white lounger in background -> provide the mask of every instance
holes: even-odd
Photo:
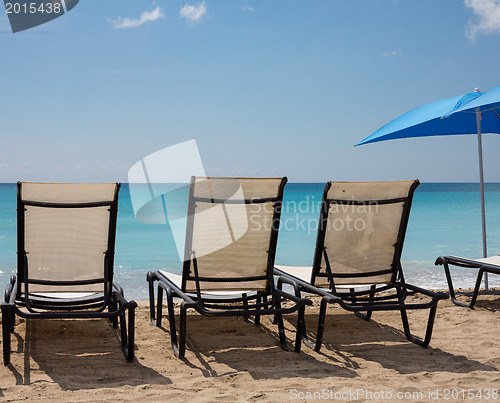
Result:
[[[448,284],[451,299],[455,305],[466,307],[473,308],[477,300],[484,272],[485,273],[500,274],[500,256],[493,256],[475,260],[453,256],[442,256],[437,258],[435,265],[443,265],[445,272]],[[450,271],[449,265],[479,270],[478,273],[472,297],[470,303],[459,302],[456,298],[455,290],[454,288]]]

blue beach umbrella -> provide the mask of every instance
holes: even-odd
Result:
[[[483,257],[487,257],[486,228],[485,213],[483,167],[481,133],[495,133],[500,134],[500,85],[482,94],[477,88],[471,93],[442,100],[419,107],[398,117],[385,125],[360,142],[355,146],[376,142],[404,138],[433,136],[478,134],[479,175],[480,180],[483,248]],[[485,285],[487,290],[489,284],[485,276]]]

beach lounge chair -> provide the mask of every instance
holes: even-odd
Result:
[[[283,194],[287,178],[237,178],[193,177],[189,188],[188,207],[182,276],[162,271],[149,272],[146,277],[149,283],[151,323],[161,327],[163,296],[166,292],[172,349],[177,357],[183,358],[185,354],[187,310],[191,308],[203,316],[244,316],[247,321],[251,315],[255,316],[254,324],[260,324],[260,315],[273,315],[277,325],[281,346],[287,350],[282,314],[298,312],[295,352],[301,349],[301,328],[303,323],[305,305],[313,304],[309,299],[302,299],[274,287],[273,273]],[[177,333],[174,312],[174,298],[180,298],[179,339]],[[157,311],[155,316],[154,286],[157,281]],[[290,305],[282,306],[284,300],[292,301]]]
[[[316,246],[312,268],[277,266],[274,273],[289,281],[296,281],[303,293],[322,295],[315,348],[317,352],[321,349],[327,303],[334,303],[368,321],[374,311],[400,311],[405,335],[408,340],[425,347],[430,342],[438,300],[449,297],[444,293],[436,293],[405,283],[400,260],[414,191],[420,182],[412,181],[378,182],[328,182],[324,189],[318,229]],[[423,341],[411,334],[406,311],[413,309],[426,309],[430,309],[425,337]],[[422,293],[431,300],[424,303],[406,302],[407,296],[416,293]],[[303,338],[306,345],[313,348],[304,333]]]
[[[4,365],[10,363],[11,339],[16,315],[28,319],[57,319],[108,318],[116,329],[120,318],[122,349],[127,359],[132,361],[134,353],[134,318],[136,303],[126,301],[121,287],[113,281],[113,267],[119,184],[72,184],[19,182],[17,189],[18,253],[17,276],[13,276],[5,292],[5,300],[1,303]],[[126,327],[126,316],[128,311],[128,333]]]
[[[500,256],[493,256],[486,258],[475,260],[452,256],[439,256],[434,264],[439,265],[443,265],[445,272],[451,298],[454,304],[458,306],[468,307],[472,309],[476,303],[482,280],[484,273],[500,274]],[[457,300],[450,271],[449,265],[452,265],[464,268],[479,269],[474,290],[470,303],[461,302]]]

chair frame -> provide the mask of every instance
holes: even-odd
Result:
[[[286,340],[283,321],[283,314],[298,312],[298,317],[294,351],[299,353],[301,346],[301,336],[304,323],[305,305],[313,305],[310,300],[293,295],[275,287],[274,283],[273,272],[284,188],[288,178],[282,178],[277,197],[256,199],[230,200],[231,203],[255,204],[267,202],[274,202],[273,218],[268,251],[266,276],[251,277],[227,278],[199,277],[196,254],[191,250],[192,238],[195,216],[195,202],[200,201],[208,201],[194,196],[195,177],[192,177],[189,193],[188,208],[188,214],[185,250],[190,258],[183,261],[182,284],[180,288],[171,280],[159,271],[148,272],[147,279],[149,286],[150,310],[151,324],[161,328],[162,320],[163,292],[166,292],[168,315],[172,348],[176,357],[185,358],[186,342],[186,322],[188,309],[193,309],[200,314],[208,317],[223,316],[243,316],[247,322],[250,316],[254,315],[254,325],[260,325],[260,315],[274,315],[273,323],[277,324],[281,347],[286,350],[290,349]],[[219,296],[204,292],[199,282],[218,282],[253,281],[255,280],[267,280],[267,290],[248,293],[243,291],[237,296]],[[177,337],[177,329],[175,319],[174,298],[181,298],[180,308],[179,337]],[[196,286],[196,292],[186,292],[186,281],[194,281]],[[285,308],[280,306],[285,299],[291,301],[295,305]],[[154,286],[157,281],[157,302],[155,311]],[[286,281],[298,291],[298,284],[293,281]],[[214,203],[223,203],[227,200],[209,199]],[[191,265],[194,271],[191,275]],[[232,178],[237,180],[246,178]]]
[[[452,256],[440,256],[435,260],[435,265],[443,265],[445,272],[451,299],[454,304],[458,306],[474,309],[480,289],[484,273],[500,274],[500,266],[490,264],[473,260]],[[455,290],[452,279],[449,265],[467,268],[479,269],[471,301],[468,303],[461,302],[457,300]]]
[[[274,273],[286,282],[294,281],[298,284],[300,292],[316,294],[322,297],[319,315],[316,342],[314,347],[304,331],[303,336],[303,342],[309,347],[316,351],[320,351],[322,343],[327,304],[330,303],[339,305],[344,309],[355,313],[355,315],[367,321],[370,320],[374,311],[400,311],[405,335],[408,340],[425,348],[429,343],[431,338],[438,300],[448,298],[447,294],[439,292],[434,292],[406,283],[404,277],[400,260],[414,191],[419,184],[416,180],[409,190],[408,197],[397,198],[393,199],[364,201],[358,200],[337,200],[328,198],[328,193],[333,183],[328,181],[324,189],[311,279],[309,283],[279,269],[275,268]],[[382,271],[357,274],[350,274],[332,273],[327,250],[324,244],[327,229],[329,208],[332,203],[348,205],[386,204],[404,202],[401,222],[395,247],[391,269]],[[369,290],[356,291],[354,287],[345,292],[339,292],[335,283],[335,278],[342,278],[367,277],[366,283],[370,285],[369,277],[392,272],[391,282],[382,286],[371,285]],[[423,340],[415,336],[411,333],[406,311],[413,309],[430,309],[425,336]],[[407,296],[420,293],[432,298],[428,303],[405,303]],[[327,277],[329,282],[330,290],[314,286],[317,277]],[[325,260],[326,273],[320,273],[322,256]],[[388,291],[396,292],[387,296]]]
[[[135,318],[135,309],[137,305],[135,301],[127,301],[119,284],[113,282],[113,270],[118,202],[118,194],[120,186],[117,182],[113,200],[108,202],[72,203],[50,203],[21,200],[21,193],[22,182],[18,182],[17,191],[18,264],[17,276],[12,276],[5,292],[4,300],[1,305],[3,342],[3,355],[4,365],[8,365],[10,361],[11,345],[11,335],[14,331],[15,321],[15,315],[27,319],[76,319],[107,318],[112,322],[113,328],[117,328],[119,318],[120,326],[121,346],[126,359],[130,361],[134,358]],[[110,216],[107,251],[104,258],[104,279],[88,280],[63,281],[33,280],[28,277],[29,266],[28,256],[24,248],[25,230],[25,206],[34,206],[48,208],[85,208],[109,206]],[[84,297],[72,298],[57,298],[29,293],[29,284],[57,286],[73,286],[93,284],[103,283],[103,293]],[[21,290],[24,283],[24,292]],[[18,308],[23,306],[25,310]]]

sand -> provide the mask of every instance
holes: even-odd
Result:
[[[141,302],[137,312],[136,335],[136,360],[127,363],[121,352],[116,332],[106,320],[17,320],[13,342],[12,362],[8,367],[0,366],[0,401],[36,400],[41,401],[181,401],[194,400],[198,402],[229,401],[320,401],[328,399],[340,401],[435,401],[478,401],[481,390],[483,402],[499,400],[500,374],[500,293],[481,296],[475,310],[456,307],[448,300],[439,302],[433,338],[428,348],[422,348],[407,341],[402,334],[399,313],[375,312],[371,321],[366,322],[337,307],[330,306],[321,353],[317,353],[304,346],[301,353],[283,351],[279,346],[275,327],[265,318],[261,327],[252,325],[239,318],[205,318],[193,313],[188,318],[188,349],[184,360],[176,359],[171,350],[168,330],[149,325],[147,304]],[[427,311],[415,311],[409,315],[415,334],[423,334]],[[306,312],[306,322],[311,330],[315,329],[318,299]],[[286,319],[287,335],[291,339],[295,317]]]

